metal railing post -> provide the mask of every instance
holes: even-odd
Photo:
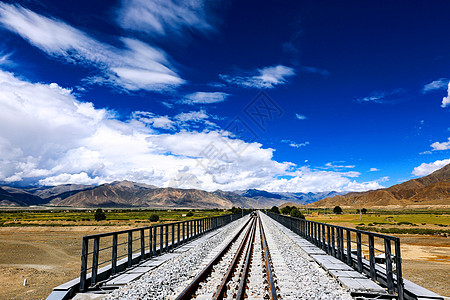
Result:
[[[132,245],[133,241],[132,236],[132,231],[129,231],[128,234],[128,264],[127,262],[128,267],[131,267],[132,263],[132,249],[133,249]]]
[[[369,241],[369,253],[370,271],[370,276],[373,281],[377,280],[376,279],[375,262],[374,243],[374,236],[370,234],[369,235],[368,237]]]
[[[164,243],[163,239],[164,235],[163,237],[163,229],[162,225],[159,225],[160,235],[159,233],[160,237],[160,243],[159,254],[162,255],[163,251],[163,244],[164,246],[163,241]]]
[[[156,251],[157,243],[157,227],[155,226],[153,226],[153,249],[152,253],[153,251],[153,256],[156,256],[157,254],[157,249]]]
[[[165,252],[168,252],[169,250],[169,235],[168,230],[169,232],[169,226],[167,225],[163,226],[165,227]]]
[[[388,291],[391,294],[395,293],[394,292],[394,286],[392,272],[392,267],[391,248],[391,242],[389,239],[385,238],[384,240],[385,254],[386,274],[386,280]]]
[[[400,241],[399,237],[394,240],[395,244],[395,256],[396,268],[397,286],[398,300],[403,300],[404,298],[404,290],[402,274],[402,261],[401,256]]]
[[[111,272],[112,275],[115,275],[117,271],[117,253],[118,239],[118,235],[116,232],[113,236],[112,247],[112,256],[111,263],[112,267]]]
[[[362,273],[363,271],[362,257],[361,240],[361,233],[359,232],[357,232],[357,268],[358,272]]]
[[[352,267],[353,265],[351,255],[351,231],[349,230],[346,231],[347,241],[347,264]]]
[[[173,223],[171,227],[172,233],[172,237],[171,250],[173,250],[175,246],[175,224]]]
[[[84,237],[83,236],[82,245],[81,265],[80,280],[80,292],[84,292],[86,288],[86,278],[87,268],[87,264],[88,242],[89,242],[88,238]]]
[[[91,286],[94,286],[97,280],[98,265],[99,247],[99,237],[95,237],[94,240],[93,254],[92,265],[92,269]]]
[[[153,236],[152,231],[153,227],[150,227],[149,230],[149,255],[151,258],[154,254],[153,253]]]
[[[144,229],[141,229],[140,232],[140,238],[141,258],[139,259],[144,260],[145,260],[145,240]]]

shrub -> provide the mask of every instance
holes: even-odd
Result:
[[[293,207],[288,206],[284,206],[286,207],[281,208],[281,213],[284,214],[289,215]]]
[[[157,214],[154,214],[150,215],[149,221],[152,222],[158,222],[159,220],[159,215]]]
[[[188,217],[190,217],[194,216],[193,212],[191,211],[190,210],[187,214]]]
[[[95,211],[94,218],[97,222],[98,221],[106,220],[106,215],[101,208],[99,208]]]
[[[335,206],[333,210],[334,213],[337,214],[342,214],[343,211],[341,207],[340,209],[340,206]]]
[[[277,206],[273,206],[269,211],[270,212],[280,214],[280,211],[278,207]]]
[[[290,210],[290,215],[293,217],[299,218],[301,219],[305,219],[304,215],[301,213],[297,207],[292,207],[291,212]]]

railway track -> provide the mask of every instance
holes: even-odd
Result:
[[[272,269],[271,262],[270,253],[265,236],[264,231],[259,215],[254,215],[249,220],[235,236],[223,248],[194,279],[178,296],[176,300],[195,299],[243,299],[247,298],[256,299],[277,299],[277,294],[274,274]]]

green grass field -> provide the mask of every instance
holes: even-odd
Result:
[[[157,214],[159,217],[159,222],[171,222],[208,217],[217,216],[230,213],[230,211],[216,209],[214,210],[175,210],[117,209],[104,209],[106,216],[106,220],[98,222],[94,219],[95,209],[88,210],[58,209],[52,210],[0,210],[0,226],[74,226],[99,225],[106,226],[129,225],[140,224],[144,226],[150,223],[149,219],[152,214]],[[192,212],[193,216],[186,216],[188,212]]]

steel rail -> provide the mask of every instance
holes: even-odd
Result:
[[[220,284],[213,297],[214,300],[222,300],[227,289],[227,285],[233,274],[235,270],[239,260],[243,253],[246,243],[250,246],[246,249],[250,248],[253,242],[250,236],[254,236],[254,232],[256,223],[256,218],[252,218],[252,223],[244,238],[241,242],[222,280]]]
[[[259,223],[260,227],[261,241],[264,254],[265,265],[267,277],[269,285],[269,299],[273,300],[277,300],[277,295],[275,286],[274,282],[272,269],[270,263],[270,256],[268,247],[264,231],[262,224],[262,222]]]
[[[231,247],[232,245],[238,238],[253,218],[250,218],[246,223],[233,238],[215,257],[193,280],[180,294],[175,300],[183,300],[190,299],[198,288],[199,284],[206,279],[208,275],[212,272],[214,265],[216,265],[227,252]],[[248,235],[252,227],[250,227],[245,234]]]
[[[260,221],[259,217],[258,217],[255,222],[250,238],[249,244],[246,252],[244,265],[243,268],[243,272],[241,273],[238,290],[235,298],[241,300],[245,298],[245,289],[247,284],[248,274],[250,267],[250,263],[253,252],[255,238],[256,232],[256,223]]]

